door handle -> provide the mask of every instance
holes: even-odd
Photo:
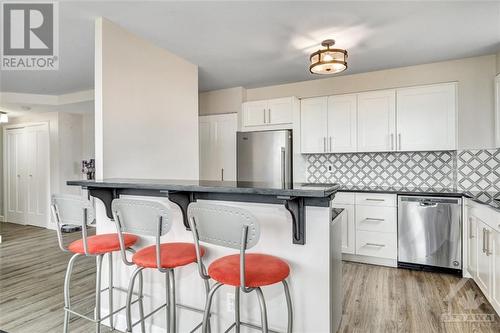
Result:
[[[386,200],[384,199],[377,199],[371,198],[367,198],[364,200],[369,201],[383,202]]]
[[[285,147],[281,147],[281,180],[282,184],[285,184],[286,178],[286,158],[286,154]]]
[[[403,149],[402,148],[401,137],[401,133],[398,133],[399,146],[399,150]]]
[[[224,181],[224,168],[221,168],[221,181]]]
[[[332,138],[330,135],[329,140],[329,152],[332,152]]]
[[[469,217],[469,239],[475,238],[474,237],[474,236],[472,232],[472,219],[473,218]]]
[[[323,140],[324,152],[326,152],[326,137],[323,137]]]
[[[491,231],[490,230],[486,230],[486,252],[485,252],[487,256],[491,255],[492,253],[490,247],[491,243],[490,245],[490,235]]]
[[[266,118],[266,109],[263,109],[263,111],[264,123],[267,123]]]
[[[268,123],[271,123],[271,110],[269,107],[268,112]]]
[[[392,133],[390,134],[391,150],[394,150],[394,134]]]

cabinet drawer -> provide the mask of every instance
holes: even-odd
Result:
[[[397,235],[394,233],[389,233],[369,231],[364,231],[358,230],[356,233],[356,255],[364,255],[382,258],[397,259]]]
[[[394,207],[373,206],[357,205],[356,208],[356,228],[359,230],[370,231],[385,232],[396,233],[397,229],[396,217],[397,215],[396,208]]]
[[[337,192],[332,202],[334,203],[332,204],[346,204],[351,205],[355,204],[355,195],[354,193],[342,192]]]
[[[364,205],[377,206],[381,206],[396,207],[396,194],[368,193],[356,193],[356,204]]]

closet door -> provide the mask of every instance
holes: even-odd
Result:
[[[5,148],[4,155],[5,159],[4,166],[4,181],[5,185],[4,194],[5,201],[4,205],[5,209],[5,220],[8,222],[24,224],[25,201],[24,192],[25,183],[24,178],[25,172],[24,168],[25,150],[25,141],[24,128],[17,128],[15,129],[9,129],[5,130]]]
[[[25,223],[28,224],[41,227],[46,227],[48,222],[49,202],[49,182],[50,177],[49,172],[49,148],[48,125],[38,125],[25,128],[26,158],[25,157],[26,166],[26,190],[25,197],[26,201],[25,206]]]

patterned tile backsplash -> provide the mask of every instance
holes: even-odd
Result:
[[[364,153],[328,154],[312,154],[306,156],[306,177],[308,182],[315,183],[329,183],[336,182],[349,186],[363,185],[368,186],[432,187],[437,188],[455,188],[468,191],[485,191],[500,192],[500,149],[494,150],[474,150],[427,152],[396,152]]]
[[[457,187],[461,190],[473,192],[475,191],[488,192],[500,192],[500,149],[494,149],[492,150],[469,150],[459,151],[457,155]]]

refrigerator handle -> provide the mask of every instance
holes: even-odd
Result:
[[[284,184],[286,180],[286,154],[285,147],[281,147],[281,180],[282,184]]]

